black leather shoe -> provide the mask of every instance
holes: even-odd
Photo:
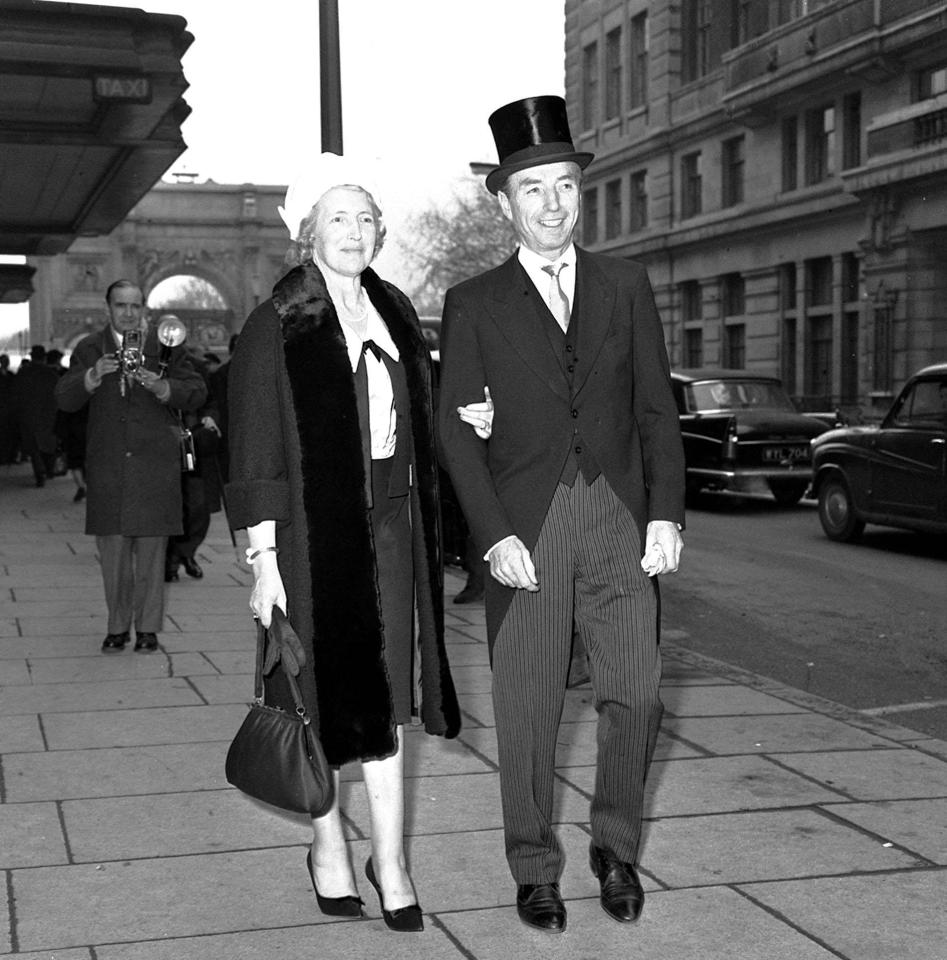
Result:
[[[385,909],[381,890],[375,875],[371,858],[366,861],[365,870],[366,876],[378,895],[384,921],[388,928],[397,932],[421,932],[424,928],[422,911],[417,903],[390,911]]]
[[[565,906],[560,895],[558,883],[545,883],[541,884],[522,884],[518,886],[516,902],[517,910],[520,920],[526,925],[545,932],[560,933],[565,930],[567,920]]]
[[[636,869],[632,864],[621,861],[608,852],[591,844],[590,849],[590,866],[600,885],[600,902],[605,912],[616,921],[627,923],[636,921],[640,915],[644,901],[644,893]]]
[[[129,631],[120,633],[107,635],[102,644],[102,651],[108,653],[122,651],[130,638]]]
[[[166,583],[176,582],[179,580],[178,569],[178,561],[166,562],[164,579]]]
[[[155,633],[147,632],[136,632],[136,638],[134,647],[134,651],[152,652],[157,649],[157,638]]]
[[[335,898],[323,897],[318,891],[313,870],[311,850],[308,850],[306,859],[307,867],[317,902],[322,913],[329,916],[344,917],[363,917],[362,907],[363,901],[358,896],[347,896]]]
[[[188,576],[195,579],[199,579],[203,577],[203,571],[194,558],[185,557],[182,562],[184,569]]]

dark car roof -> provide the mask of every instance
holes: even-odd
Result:
[[[684,382],[693,382],[709,380],[761,380],[773,382],[780,382],[778,377],[749,370],[738,369],[711,368],[694,368],[674,370],[671,374],[672,378]]]

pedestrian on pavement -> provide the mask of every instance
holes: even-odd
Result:
[[[8,465],[16,462],[18,451],[18,430],[16,414],[14,403],[14,386],[16,375],[10,368],[10,359],[8,354],[2,353],[0,357],[0,465]]]
[[[71,413],[57,408],[55,429],[65,469],[69,472],[75,485],[73,502],[81,502],[86,495],[84,464],[85,460],[86,430],[88,415],[88,404]],[[62,366],[62,351],[50,349],[47,353],[47,362],[61,378],[66,372],[66,368]]]
[[[226,497],[232,525],[249,530],[247,558],[255,574],[250,609],[268,627],[274,604],[287,614],[307,651],[300,686],[306,705],[317,721],[324,751],[339,784],[338,766],[360,760],[372,822],[371,855],[364,870],[380,899],[385,922],[392,930],[420,931],[424,923],[404,853],[404,726],[419,717],[428,733],[454,738],[460,727],[459,710],[446,656],[443,631],[443,576],[439,538],[438,487],[434,437],[430,356],[416,313],[405,295],[368,268],[382,244],[385,231],[369,176],[351,159],[322,153],[289,189],[281,213],[293,239],[287,261],[295,266],[245,322],[233,355],[229,377],[230,482]],[[331,811],[313,821],[314,837],[306,860],[319,908],[328,915],[359,917],[363,912],[339,814],[338,791]],[[292,710],[293,702],[280,676],[266,682],[266,702]]]
[[[575,624],[587,648],[592,693],[599,716],[597,773],[591,809],[590,867],[600,883],[602,907],[617,921],[637,920],[644,896],[637,873],[644,785],[660,722],[657,575],[676,571],[682,544],[684,460],[662,329],[646,272],[640,263],[588,253],[573,244],[580,208],[581,172],[594,157],[574,150],[563,99],[546,95],[506,104],[489,118],[501,162],[485,180],[514,229],[520,247],[504,264],[447,291],[442,328],[439,428],[443,458],[473,532],[489,563],[485,600],[491,653],[506,853],[516,883],[518,916],[529,926],[556,933],[566,929],[566,912],[559,887],[564,855],[552,826],[554,763]]]
[[[210,388],[208,367],[201,351],[186,343],[185,348],[192,365],[203,378],[207,392],[205,403],[197,411],[180,411],[181,422],[191,433],[195,456],[193,468],[182,472],[183,531],[180,535],[168,537],[165,564],[165,582],[176,582],[180,579],[178,571],[182,565],[189,578],[202,579],[203,571],[195,554],[208,533],[212,514],[221,510],[221,493],[217,462],[220,431],[217,422],[219,417]],[[179,323],[179,319],[171,314],[160,316],[157,323],[169,318]]]
[[[182,531],[181,468],[178,422],[171,408],[189,410],[201,406],[207,393],[202,379],[188,361],[182,347],[160,347],[155,332],[146,321],[141,288],[129,280],[117,280],[106,291],[107,325],[79,342],[72,353],[70,369],[57,383],[56,394],[60,409],[74,412],[88,405],[87,441],[85,462],[87,486],[86,533],[96,537],[108,611],[108,633],[101,647],[105,653],[121,651],[129,641],[131,625],[135,628],[135,651],[149,652],[157,649],[157,634],[163,628],[165,543],[168,537]]]
[[[41,345],[33,345],[30,351],[31,363],[21,367],[14,381],[13,394],[19,430],[22,453],[31,460],[35,485],[42,488],[47,480],[55,475],[55,463],[58,441],[55,430],[57,407],[55,396],[58,375],[46,362],[46,348]]]

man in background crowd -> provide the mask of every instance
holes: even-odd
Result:
[[[62,410],[75,411],[88,404],[86,463],[87,498],[86,533],[95,536],[101,564],[108,612],[108,633],[102,645],[103,652],[120,652],[130,640],[130,628],[135,627],[135,650],[145,652],[157,650],[157,634],[163,627],[165,546],[168,537],[182,532],[181,461],[178,421],[171,408],[194,410],[204,402],[207,393],[202,377],[193,369],[182,347],[162,347],[145,319],[142,290],[129,280],[117,280],[106,291],[108,322],[102,329],[82,339],[73,351],[69,371],[57,383],[56,396]]]

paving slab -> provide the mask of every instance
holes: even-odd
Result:
[[[669,960],[839,960],[836,956],[793,927],[728,888],[649,893],[641,920],[633,926],[618,924],[605,917],[596,898],[567,903],[568,925],[564,933],[553,937],[525,927],[512,910],[493,909],[440,915],[440,920],[471,957],[481,960],[582,960],[665,958]]]
[[[67,853],[63,831],[55,803],[0,803],[0,869],[8,870],[28,866],[67,862]]]
[[[892,747],[892,740],[857,728],[842,721],[817,714],[804,713],[776,716],[672,718],[665,721],[665,727],[682,740],[716,754],[789,753],[817,752],[827,750],[866,750]]]
[[[888,801],[877,803],[853,803],[841,805],[826,805],[825,809],[833,815],[850,822],[888,841],[895,843],[936,864],[947,865],[947,798]]]
[[[653,763],[648,776],[645,795],[646,815],[650,817],[672,817],[805,805],[839,800],[840,794],[781,767],[765,758],[754,756],[735,757],[687,758]],[[587,793],[592,794],[595,772],[593,767],[566,768],[559,772],[561,777]]]
[[[105,711],[124,708],[196,704],[202,701],[186,678],[133,679],[80,683],[40,684],[0,688],[0,716],[35,713],[72,712],[88,709],[99,709]]]
[[[780,762],[784,765],[844,793],[853,799],[870,800],[921,797],[947,797],[947,761],[928,756],[910,748],[899,748],[892,750],[879,750],[868,753],[836,751],[826,754],[780,756]]]
[[[116,796],[143,796],[200,789],[220,789],[226,785],[223,768],[228,743],[192,743],[125,748],[13,754],[4,758],[4,774],[7,802],[11,802]]]
[[[662,686],[661,696],[667,715],[678,717],[694,717],[724,715],[749,715],[803,713],[804,709],[785,700],[747,688],[734,685],[715,686],[686,684],[677,686]]]
[[[750,881],[889,870],[922,866],[922,860],[895,847],[885,847],[880,840],[813,810],[795,809],[661,819],[649,822],[644,843],[648,870],[664,885],[676,888],[693,886],[744,883]]]
[[[389,932],[380,920],[359,920],[355,921],[260,930],[250,930],[238,933],[102,946],[96,949],[97,960],[260,960],[265,957],[283,960],[306,960],[340,958],[376,958],[387,960],[415,960],[422,956],[426,960],[469,960],[439,925],[429,920],[423,933],[400,937]]]
[[[122,747],[212,741],[229,741],[235,734],[247,712],[244,704],[209,705],[144,708],[119,711],[91,711],[43,715],[43,725],[49,749],[54,751],[81,750],[85,748]]]
[[[944,960],[947,941],[947,871],[933,869],[880,875],[812,879],[740,886],[740,890],[757,902],[777,912],[789,922],[807,931],[841,956],[855,960]]]
[[[246,704],[254,698],[254,680],[251,674],[239,675],[208,675],[191,677],[187,681],[199,697],[206,703],[215,704],[228,703],[232,704],[241,703]]]
[[[38,717],[34,715],[4,716],[0,722],[0,757],[5,754],[40,751],[46,748]],[[0,704],[3,699],[3,688],[0,686]]]
[[[141,797],[107,798],[63,801],[62,810],[74,863],[168,857],[269,847],[306,846],[311,843],[312,833],[309,818],[275,815],[271,809],[251,801],[235,790],[223,789],[149,796],[144,806]],[[108,823],[108,830],[102,830],[102,823]]]

